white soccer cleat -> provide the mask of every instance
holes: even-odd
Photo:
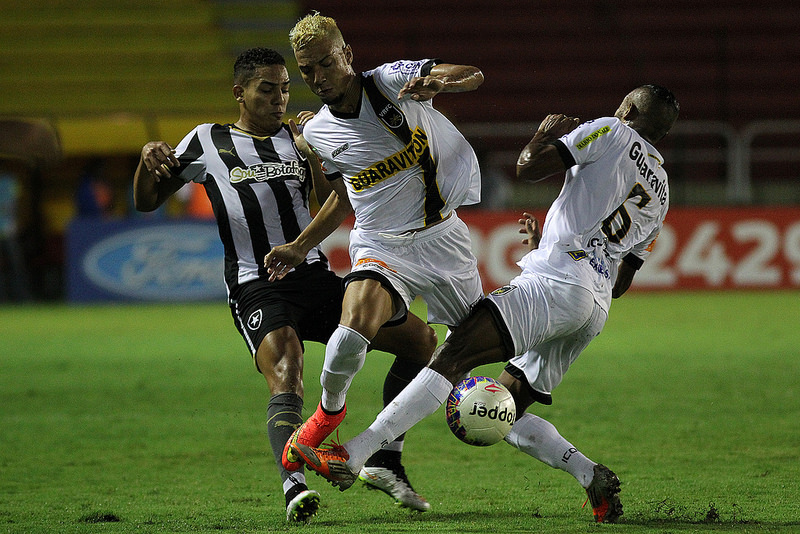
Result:
[[[402,465],[398,464],[392,468],[384,467],[366,467],[362,468],[359,474],[359,479],[364,482],[368,489],[377,489],[382,491],[395,499],[398,505],[423,512],[430,510],[430,504],[420,495],[413,489],[409,482]]]
[[[286,508],[288,522],[297,522],[302,523],[307,521],[316,515],[320,501],[320,495],[317,491],[305,489],[289,501]]]

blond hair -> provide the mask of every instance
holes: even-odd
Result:
[[[319,39],[330,39],[335,44],[344,46],[344,40],[334,18],[326,17],[315,11],[298,21],[294,27],[290,30],[289,35],[290,44],[295,51],[303,48],[307,46],[312,42]]]

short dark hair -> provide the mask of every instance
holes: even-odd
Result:
[[[654,84],[647,84],[642,86],[651,93],[653,97],[675,113],[676,117],[680,109],[680,106],[674,94],[668,89],[662,86]]]
[[[286,62],[284,58],[280,53],[273,49],[261,47],[255,47],[244,51],[238,56],[234,64],[233,75],[234,84],[243,85],[255,77],[256,70],[260,67],[272,65],[280,65],[285,66]]]
[[[638,130],[647,138],[654,143],[662,139],[669,131],[677,119],[680,110],[680,106],[674,94],[668,89],[662,86],[654,84],[645,84],[634,90],[634,102],[645,120],[639,120]]]

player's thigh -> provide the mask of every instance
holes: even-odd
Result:
[[[428,307],[428,320],[433,323],[442,324],[452,327],[459,325],[467,316],[473,307],[483,296],[483,289],[476,259],[471,250],[469,234],[463,222],[459,221],[460,225],[454,225],[447,234],[440,238],[422,243],[414,247],[419,266],[421,279],[416,281]]]
[[[527,351],[512,358],[507,366],[516,369],[520,379],[525,378],[533,391],[547,395],[560,384],[564,376],[583,351],[589,344],[601,331],[607,317],[606,312],[596,302],[589,305],[588,316],[576,314],[577,319],[584,321],[570,330],[557,333],[550,336]]]
[[[497,380],[506,387],[512,395],[514,399],[517,412],[518,419],[536,400],[531,390],[531,386],[525,381],[517,378],[510,374],[507,370],[503,370]]]
[[[404,323],[394,326],[385,326],[380,329],[371,343],[371,348],[391,353],[402,359],[410,360],[423,365],[428,363],[439,339],[434,330],[414,314],[409,312]]]
[[[341,324],[356,330],[368,339],[373,339],[382,325],[391,319],[395,312],[393,294],[386,288],[382,282],[373,278],[357,278],[350,280],[345,291],[342,306]]]
[[[269,333],[286,326],[292,328],[301,342],[307,340],[326,342],[336,327],[341,315],[341,306],[343,290],[340,277],[320,266],[314,266],[284,279],[272,282],[261,280],[250,282],[241,287],[231,299],[230,304],[232,313],[238,329],[254,355],[263,340]]]
[[[300,281],[299,285],[291,299],[301,341],[314,341],[322,343],[326,343],[340,322],[341,318],[344,289],[342,279],[329,271],[322,271]]]
[[[454,382],[466,373],[479,366],[507,360],[510,355],[508,343],[505,335],[493,312],[489,306],[479,304],[461,324],[453,330],[441,347],[435,351],[430,367]]]
[[[533,274],[527,274],[513,279],[509,284],[490,293],[487,297],[495,306],[513,341],[513,354],[520,355],[548,340],[576,330],[586,323],[595,305],[592,295],[588,290],[571,284],[566,284]]]

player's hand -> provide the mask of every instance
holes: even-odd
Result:
[[[547,138],[556,139],[574,130],[580,124],[580,120],[575,117],[568,117],[562,114],[550,114],[543,120],[537,131],[545,135]]]
[[[281,279],[289,273],[291,269],[298,265],[305,259],[305,255],[292,243],[275,246],[264,258],[264,267],[266,267],[269,277],[269,281],[273,281]]]
[[[407,96],[416,101],[426,101],[432,98],[444,88],[444,82],[435,76],[426,76],[424,77],[415,77],[410,80],[402,87],[397,96],[401,99]]]
[[[305,110],[301,111],[297,114],[297,124],[304,125],[315,116],[315,112]]]
[[[523,226],[519,231],[520,234],[525,234],[528,236],[521,243],[528,245],[529,251],[537,249],[541,239],[541,228],[538,219],[531,214],[524,211],[523,218],[518,220],[519,224]]]
[[[154,176],[157,183],[162,178],[168,178],[172,174],[170,169],[181,165],[175,156],[175,152],[168,143],[161,141],[153,141],[148,143],[143,147],[141,156],[144,164],[149,173]]]

